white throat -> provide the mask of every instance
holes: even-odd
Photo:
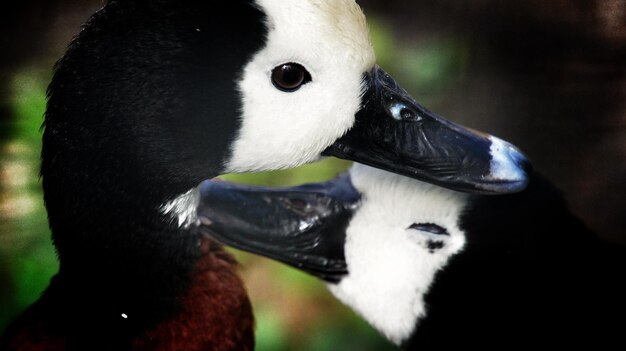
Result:
[[[399,344],[412,335],[420,319],[427,314],[424,298],[438,271],[442,269],[451,257],[462,249],[466,239],[457,224],[466,202],[467,195],[361,165],[355,165],[351,171],[353,185],[362,193],[362,204],[347,228],[345,252],[349,275],[338,284],[328,286],[330,291],[340,300],[351,307],[395,344]],[[412,223],[431,223],[446,229],[449,235],[438,235],[409,228]],[[431,245],[437,242],[436,249]]]

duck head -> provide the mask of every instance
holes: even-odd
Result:
[[[233,247],[275,259],[312,274],[326,281],[331,292],[340,300],[355,310],[390,340],[400,345],[412,336],[419,322],[427,313],[424,299],[436,275],[452,257],[465,247],[465,234],[459,227],[460,218],[468,200],[468,195],[362,165],[355,165],[350,172],[328,182],[285,189],[270,189],[210,181],[202,184],[199,214],[205,230],[220,241]]]
[[[233,140],[232,153],[226,163],[226,171],[233,172],[293,167],[319,159],[320,155],[329,155],[355,161],[447,187],[469,192],[504,193],[519,191],[526,186],[528,162],[515,147],[494,137],[473,131],[450,122],[421,106],[381,68],[377,66],[364,15],[353,0],[287,2],[272,0],[258,0],[257,4],[264,16],[267,33],[264,44],[245,66],[237,87],[241,94],[241,124]]]

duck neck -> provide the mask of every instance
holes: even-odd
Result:
[[[47,292],[47,297],[53,301],[56,316],[62,319],[69,329],[84,334],[78,339],[87,341],[106,330],[106,335],[114,346],[128,345],[131,340],[144,346],[165,336],[173,336],[185,332],[180,329],[181,323],[191,329],[210,326],[220,322],[220,329],[229,325],[224,316],[212,316],[215,305],[219,305],[222,312],[227,308],[232,323],[233,339],[239,339],[244,332],[251,338],[252,313],[243,285],[234,273],[235,261],[195,225],[179,226],[177,219],[163,212],[163,204],[193,185],[173,182],[169,184],[144,184],[131,176],[119,177],[104,170],[100,172],[93,171],[87,161],[83,166],[92,171],[71,172],[66,170],[82,169],[71,163],[81,157],[68,157],[66,166],[60,165],[64,153],[57,153],[55,167],[50,167],[49,158],[44,157],[42,172],[45,197],[53,239],[59,255],[60,269]],[[212,340],[200,340],[206,346]]]
[[[134,193],[109,186],[106,190],[97,185],[88,190],[76,183],[70,191],[44,175],[45,196],[53,238],[60,260],[60,269],[58,277],[69,290],[63,294],[72,305],[81,306],[84,300],[98,301],[94,315],[104,319],[119,320],[129,316],[139,320],[156,320],[169,313],[175,308],[175,297],[189,286],[190,273],[201,255],[197,249],[198,237],[191,228],[178,228],[159,212],[156,203],[143,205]],[[65,182],[72,178],[68,175],[64,178]]]

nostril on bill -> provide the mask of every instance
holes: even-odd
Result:
[[[308,204],[305,200],[298,198],[293,198],[289,200],[289,201],[292,207],[299,210],[306,210],[308,206]]]
[[[399,102],[392,105],[389,109],[390,113],[394,119],[399,121],[416,122],[421,120],[421,116],[418,115],[417,112],[412,109],[404,104]]]

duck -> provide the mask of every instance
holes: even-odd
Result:
[[[202,186],[201,204],[198,209],[206,233],[232,247],[274,259],[311,274],[325,281],[332,294],[362,317],[392,343],[405,350],[433,349],[437,347],[480,347],[503,349],[518,347],[594,345],[599,348],[623,346],[624,315],[626,311],[626,247],[603,241],[569,210],[564,196],[553,184],[536,172],[531,174],[528,187],[520,193],[496,196],[463,193],[355,163],[349,173],[327,182],[277,189],[207,181]]]
[[[109,0],[89,18],[54,68],[44,119],[41,176],[49,224],[60,267],[41,297],[9,326],[0,340],[0,350],[248,350],[254,349],[253,318],[250,302],[236,271],[236,261],[211,237],[202,231],[196,211],[200,200],[199,183],[225,173],[287,169],[331,156],[353,160],[467,192],[496,194],[518,191],[527,185],[528,161],[516,147],[500,139],[452,123],[421,106],[376,64],[364,14],[353,0],[306,1],[232,0],[217,7],[211,2],[195,0]]]

